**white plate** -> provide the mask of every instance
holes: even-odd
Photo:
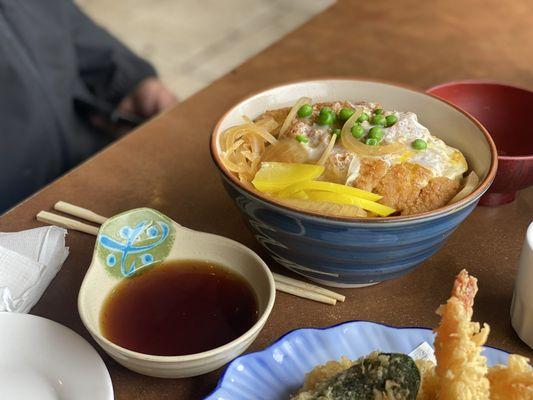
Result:
[[[111,380],[105,365],[96,351],[80,336],[69,329],[55,322],[34,315],[2,312],[0,316],[0,399],[19,400],[110,400],[114,398]]]

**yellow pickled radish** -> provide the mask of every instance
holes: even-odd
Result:
[[[283,191],[276,193],[272,193],[271,195],[277,199],[281,200],[292,199],[308,199],[308,197],[305,191],[300,191],[292,193],[291,194],[290,196],[285,196],[280,193],[284,192]]]
[[[368,200],[349,195],[322,191],[308,190],[306,193],[309,199],[312,200],[328,202],[339,204],[353,205],[374,213],[380,216],[388,216],[396,211],[396,210],[385,205]]]
[[[303,181],[305,182],[300,182],[283,189],[279,194],[279,196],[289,198],[293,197],[294,194],[301,191],[312,190],[317,190],[353,196],[363,199],[374,201],[376,201],[382,198],[380,195],[367,191],[353,187],[335,183],[323,181]]]
[[[300,191],[300,192],[295,193],[289,198],[293,199],[306,200],[308,199],[307,193],[304,191]]]
[[[368,213],[359,207],[351,205],[341,204],[337,204],[329,202],[318,201],[306,199],[301,199],[292,198],[281,200],[285,205],[305,211],[312,212],[322,215],[337,217],[366,217]]]
[[[318,165],[308,164],[273,162],[262,162],[260,168],[251,182],[257,190],[267,193],[276,193],[295,183],[316,179],[324,172],[324,167]]]

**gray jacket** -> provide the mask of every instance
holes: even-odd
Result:
[[[107,32],[95,24],[69,0],[0,0],[0,213],[92,154],[111,140],[89,125],[80,105],[108,106],[112,108],[142,80],[155,73],[152,66],[134,54]]]

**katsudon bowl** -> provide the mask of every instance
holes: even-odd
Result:
[[[494,143],[484,128],[473,118],[450,103],[417,90],[380,82],[340,79],[328,79],[287,84],[260,92],[241,101],[226,112],[217,123],[212,134],[210,144],[211,155],[221,175],[223,185],[244,217],[257,240],[268,252],[274,260],[291,270],[321,284],[339,287],[356,287],[369,285],[399,277],[407,273],[439,250],[446,240],[475,207],[480,198],[493,181],[497,167],[497,153]],[[260,192],[251,185],[240,181],[224,164],[220,136],[230,127],[241,124],[244,116],[254,119],[266,111],[291,106],[301,97],[309,97],[314,102],[331,102],[341,100],[379,102],[384,109],[414,112],[418,117],[418,121],[450,146],[460,150],[466,158],[469,168],[479,176],[479,180],[472,192],[461,200],[430,211],[416,214],[382,217],[329,216],[288,206],[274,197]]]

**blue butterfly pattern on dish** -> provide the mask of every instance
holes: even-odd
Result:
[[[170,230],[168,224],[162,221],[155,221],[142,220],[133,227],[127,225],[120,228],[119,235],[124,241],[117,240],[106,234],[99,235],[99,244],[112,252],[106,258],[106,265],[111,268],[115,266],[120,259],[120,264],[121,274],[125,277],[130,277],[139,269],[154,262],[154,255],[149,252],[156,248],[168,238]],[[140,266],[137,265],[137,258],[135,258],[129,266],[126,263],[127,256],[131,254],[140,254]],[[151,243],[143,245],[136,245],[137,242],[153,240]]]

